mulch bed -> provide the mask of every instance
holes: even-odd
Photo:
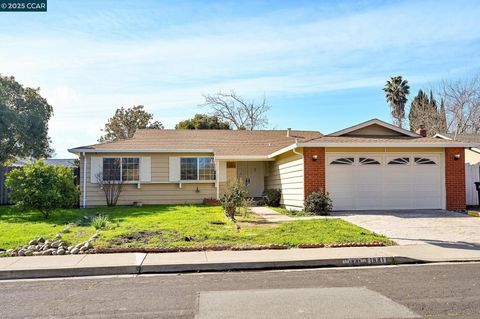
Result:
[[[239,246],[223,245],[199,246],[169,247],[149,247],[127,248],[96,247],[88,253],[131,253],[135,252],[142,253],[162,253],[208,251],[238,251],[261,250],[282,250],[292,248],[287,245],[277,245],[274,244],[270,245]],[[307,249],[310,248],[330,248],[353,247],[372,247],[385,246],[383,242],[373,241],[375,242],[362,243],[358,242],[348,243],[337,243],[328,245],[320,244],[301,244],[297,245],[297,248]]]

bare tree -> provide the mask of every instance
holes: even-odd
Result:
[[[468,133],[473,134],[480,134],[480,76],[476,76],[470,79],[454,81],[443,81],[440,88],[440,94],[444,101],[447,115],[447,127],[448,131],[455,134],[464,134]]]
[[[97,181],[104,193],[106,198],[107,206],[116,206],[117,204],[118,199],[123,189],[123,181],[119,180],[115,180],[111,178],[104,179],[103,174],[99,173],[95,175]]]
[[[234,128],[238,129],[251,130],[267,127],[268,121],[266,114],[271,107],[268,103],[265,96],[263,98],[259,103],[253,100],[249,101],[239,95],[238,96],[234,90],[229,93],[225,93],[219,92],[212,95],[208,94],[204,95],[205,101],[203,105],[211,108],[212,114],[222,121],[225,121],[231,124]]]

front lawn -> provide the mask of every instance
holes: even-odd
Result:
[[[101,230],[101,235],[94,246],[123,247],[164,247],[222,245],[238,245],[283,244],[294,246],[303,243],[327,244],[349,242],[366,242],[379,241],[389,244],[393,243],[387,238],[376,234],[340,219],[295,221],[278,225],[265,224],[256,214],[238,217],[241,230],[237,232],[233,223],[226,219],[220,207],[209,207],[201,205],[158,205],[160,206],[69,209],[55,211],[49,219],[45,219],[37,212],[18,213],[10,206],[0,206],[0,248],[7,249],[25,245],[29,240],[39,237],[52,238],[69,223],[81,222],[72,228],[63,237],[70,245],[87,240],[97,231],[89,223],[87,217],[101,213],[108,216],[110,221],[106,229]]]

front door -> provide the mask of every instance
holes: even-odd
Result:
[[[252,197],[261,197],[264,189],[264,162],[237,162],[237,178],[246,184],[249,190]]]

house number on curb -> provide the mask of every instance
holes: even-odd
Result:
[[[345,265],[369,265],[386,264],[387,262],[387,258],[385,257],[372,257],[368,258],[348,258],[343,260],[342,263]]]

